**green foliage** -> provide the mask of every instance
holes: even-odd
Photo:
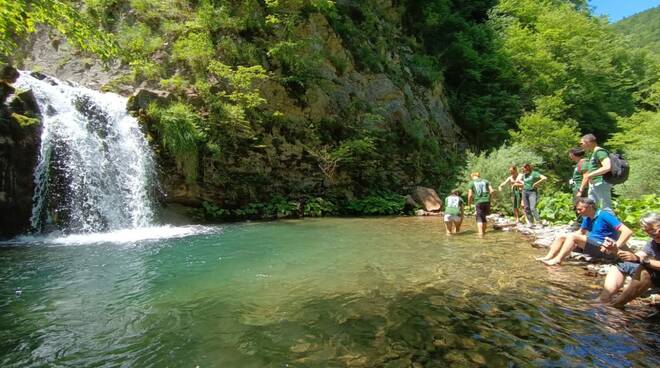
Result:
[[[320,217],[322,216],[336,214],[337,208],[335,204],[329,201],[319,197],[315,197],[308,200],[304,203],[303,210],[303,215],[307,217]]]
[[[470,142],[479,149],[486,149],[498,146],[508,135],[508,129],[515,127],[515,121],[521,113],[520,101],[517,95],[520,83],[512,70],[511,63],[499,49],[497,35],[492,26],[487,22],[490,9],[495,5],[496,1],[423,0],[405,2],[404,23],[409,32],[422,42],[423,50],[427,55],[413,56],[411,69],[416,78],[423,83],[438,80],[437,75],[442,73],[453,117],[469,138]]]
[[[319,50],[319,40],[298,40],[297,41],[287,40],[281,41],[269,48],[267,54],[275,64],[279,66],[283,75],[283,80],[288,83],[295,83],[304,86],[312,80],[318,77],[318,71],[322,59]]]
[[[161,36],[155,34],[145,23],[136,23],[138,24],[130,25],[124,24],[120,27],[117,38],[117,42],[123,53],[128,55],[133,58],[146,57],[162,47],[164,42]]]
[[[264,215],[267,217],[274,217],[278,218],[285,217],[290,217],[294,215],[298,215],[300,204],[299,202],[295,201],[288,200],[280,195],[276,195],[268,202],[264,208]]]
[[[562,120],[564,107],[561,98],[553,96],[538,99],[536,103],[536,111],[522,116],[518,122],[518,130],[511,131],[512,142],[528,149],[537,154],[547,163],[549,168],[564,176],[569,174],[573,165],[566,155],[569,149],[576,146],[580,136],[576,122],[570,119]]]
[[[384,194],[371,195],[361,199],[349,201],[345,207],[346,211],[350,214],[355,215],[398,215],[403,214],[405,203],[405,197],[394,193],[382,193]]]
[[[573,194],[557,192],[550,196],[542,196],[537,205],[537,209],[541,218],[555,224],[566,224],[570,223],[576,219],[576,214],[573,208]]]
[[[575,10],[574,4],[562,1],[502,0],[494,9],[491,24],[497,29],[501,44],[499,51],[511,62],[516,73],[520,76],[523,107],[529,112],[541,96],[561,96],[566,106],[561,120],[573,120],[577,122],[581,131],[595,134],[602,139],[616,130],[614,114],[626,116],[632,114],[637,102],[633,92],[647,89],[658,77],[648,75],[649,60],[628,47],[621,38],[612,33],[601,19],[590,17],[587,12]]]
[[[626,37],[627,44],[640,48],[644,48],[660,57],[660,5],[621,20],[612,25],[613,29]]]
[[[660,111],[643,111],[626,118],[620,118],[619,123],[621,131],[613,135],[612,139],[608,142],[608,146],[623,153],[630,165],[630,177],[625,183],[614,187],[617,194],[629,198],[639,198],[645,194],[660,193],[660,183],[658,179],[660,175],[660,156],[657,151],[657,147],[660,147],[660,135],[657,130],[660,125]]]
[[[204,73],[206,70],[214,55],[214,48],[208,32],[192,32],[178,39],[174,44],[172,52],[172,57],[177,61],[185,62],[191,69],[195,73]]]
[[[647,213],[660,211],[660,197],[656,194],[647,194],[635,199],[631,198],[618,198],[613,201],[614,209],[616,216],[629,227],[634,231],[637,236],[644,236],[643,230],[639,225],[639,220]],[[576,215],[573,209],[573,205],[572,194],[558,192],[550,196],[545,196],[540,199],[537,206],[541,218],[555,224],[568,224],[576,219]]]
[[[615,212],[621,221],[623,222],[634,231],[637,236],[643,237],[647,236],[639,225],[640,219],[645,215],[651,212],[660,212],[660,197],[655,193],[641,196],[635,199],[631,198],[617,198],[613,203]]]
[[[225,220],[229,218],[231,214],[231,210],[221,208],[215,204],[207,201],[203,201],[201,207],[193,210],[192,215],[196,220],[218,221]]]
[[[66,37],[72,44],[81,49],[92,52],[98,55],[104,60],[108,60],[117,55],[118,49],[111,34],[98,31],[91,22],[66,1],[54,0],[0,0],[0,56],[12,56],[17,48],[17,42],[28,34],[36,31],[36,26],[40,24],[48,25]]]
[[[194,183],[197,178],[197,169],[199,162],[199,151],[198,146],[203,137],[199,128],[200,120],[191,107],[182,103],[176,103],[164,109],[159,108],[154,104],[149,105],[147,114],[157,122],[156,127],[159,134],[161,143],[166,150],[173,156],[178,166],[186,176],[186,180],[190,183]]]
[[[38,125],[41,121],[37,118],[31,117],[16,113],[17,112],[13,112],[12,111],[11,116],[21,127],[25,127],[34,125]]]

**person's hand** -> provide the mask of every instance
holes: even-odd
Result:
[[[624,261],[633,262],[638,262],[640,259],[633,252],[621,250],[617,252],[617,257]]]
[[[618,249],[614,240],[609,238],[605,238],[602,244],[600,249],[603,253],[612,254],[616,254],[617,250]]]

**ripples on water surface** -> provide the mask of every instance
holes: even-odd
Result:
[[[636,305],[624,313],[589,306],[588,301],[595,296],[603,280],[584,276],[581,269],[570,265],[551,272],[531,259],[541,252],[532,248],[518,234],[489,232],[484,240],[477,239],[469,222],[462,235],[445,237],[440,218],[320,219],[227,225],[220,227],[164,227],[144,231],[75,237],[26,238],[0,247],[0,367],[87,366],[166,367],[346,367],[547,366],[659,367],[660,333],[654,311]]]

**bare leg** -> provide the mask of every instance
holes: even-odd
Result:
[[[574,250],[576,246],[583,246],[586,242],[586,236],[583,235],[569,234],[562,245],[561,249],[557,255],[551,259],[542,261],[544,263],[549,266],[558,265]]]
[[[479,236],[483,236],[485,232],[486,228],[486,223],[484,222],[477,222],[477,232]]]
[[[543,257],[538,257],[535,259],[541,261],[545,260],[549,260],[556,256],[559,251],[561,248],[566,238],[566,235],[558,235],[554,240],[550,247],[550,248],[547,254]]]
[[[651,276],[648,270],[643,267],[639,267],[628,286],[611,304],[614,307],[618,308],[622,308],[626,304],[632,300],[638,297],[650,288],[652,284]]]
[[[444,222],[446,230],[446,234],[449,235],[451,235],[451,231],[452,223],[451,221],[447,222]]]
[[[461,225],[462,225],[463,218],[461,217],[459,221],[454,222],[455,229],[455,233],[458,233],[460,230]]]
[[[609,303],[618,290],[623,286],[625,278],[624,274],[620,272],[618,268],[612,267],[608,273],[604,282],[603,290],[597,300],[602,303]]]
[[[519,222],[519,210],[518,208],[514,208],[513,210],[514,214],[515,222],[517,225]]]

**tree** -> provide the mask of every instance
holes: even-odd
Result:
[[[14,53],[20,39],[30,33],[35,32],[39,24],[49,25],[61,33],[76,46],[84,50],[92,52],[107,60],[116,55],[118,51],[112,36],[97,29],[82,16],[75,8],[64,1],[56,0],[0,0],[0,56],[9,57]]]

